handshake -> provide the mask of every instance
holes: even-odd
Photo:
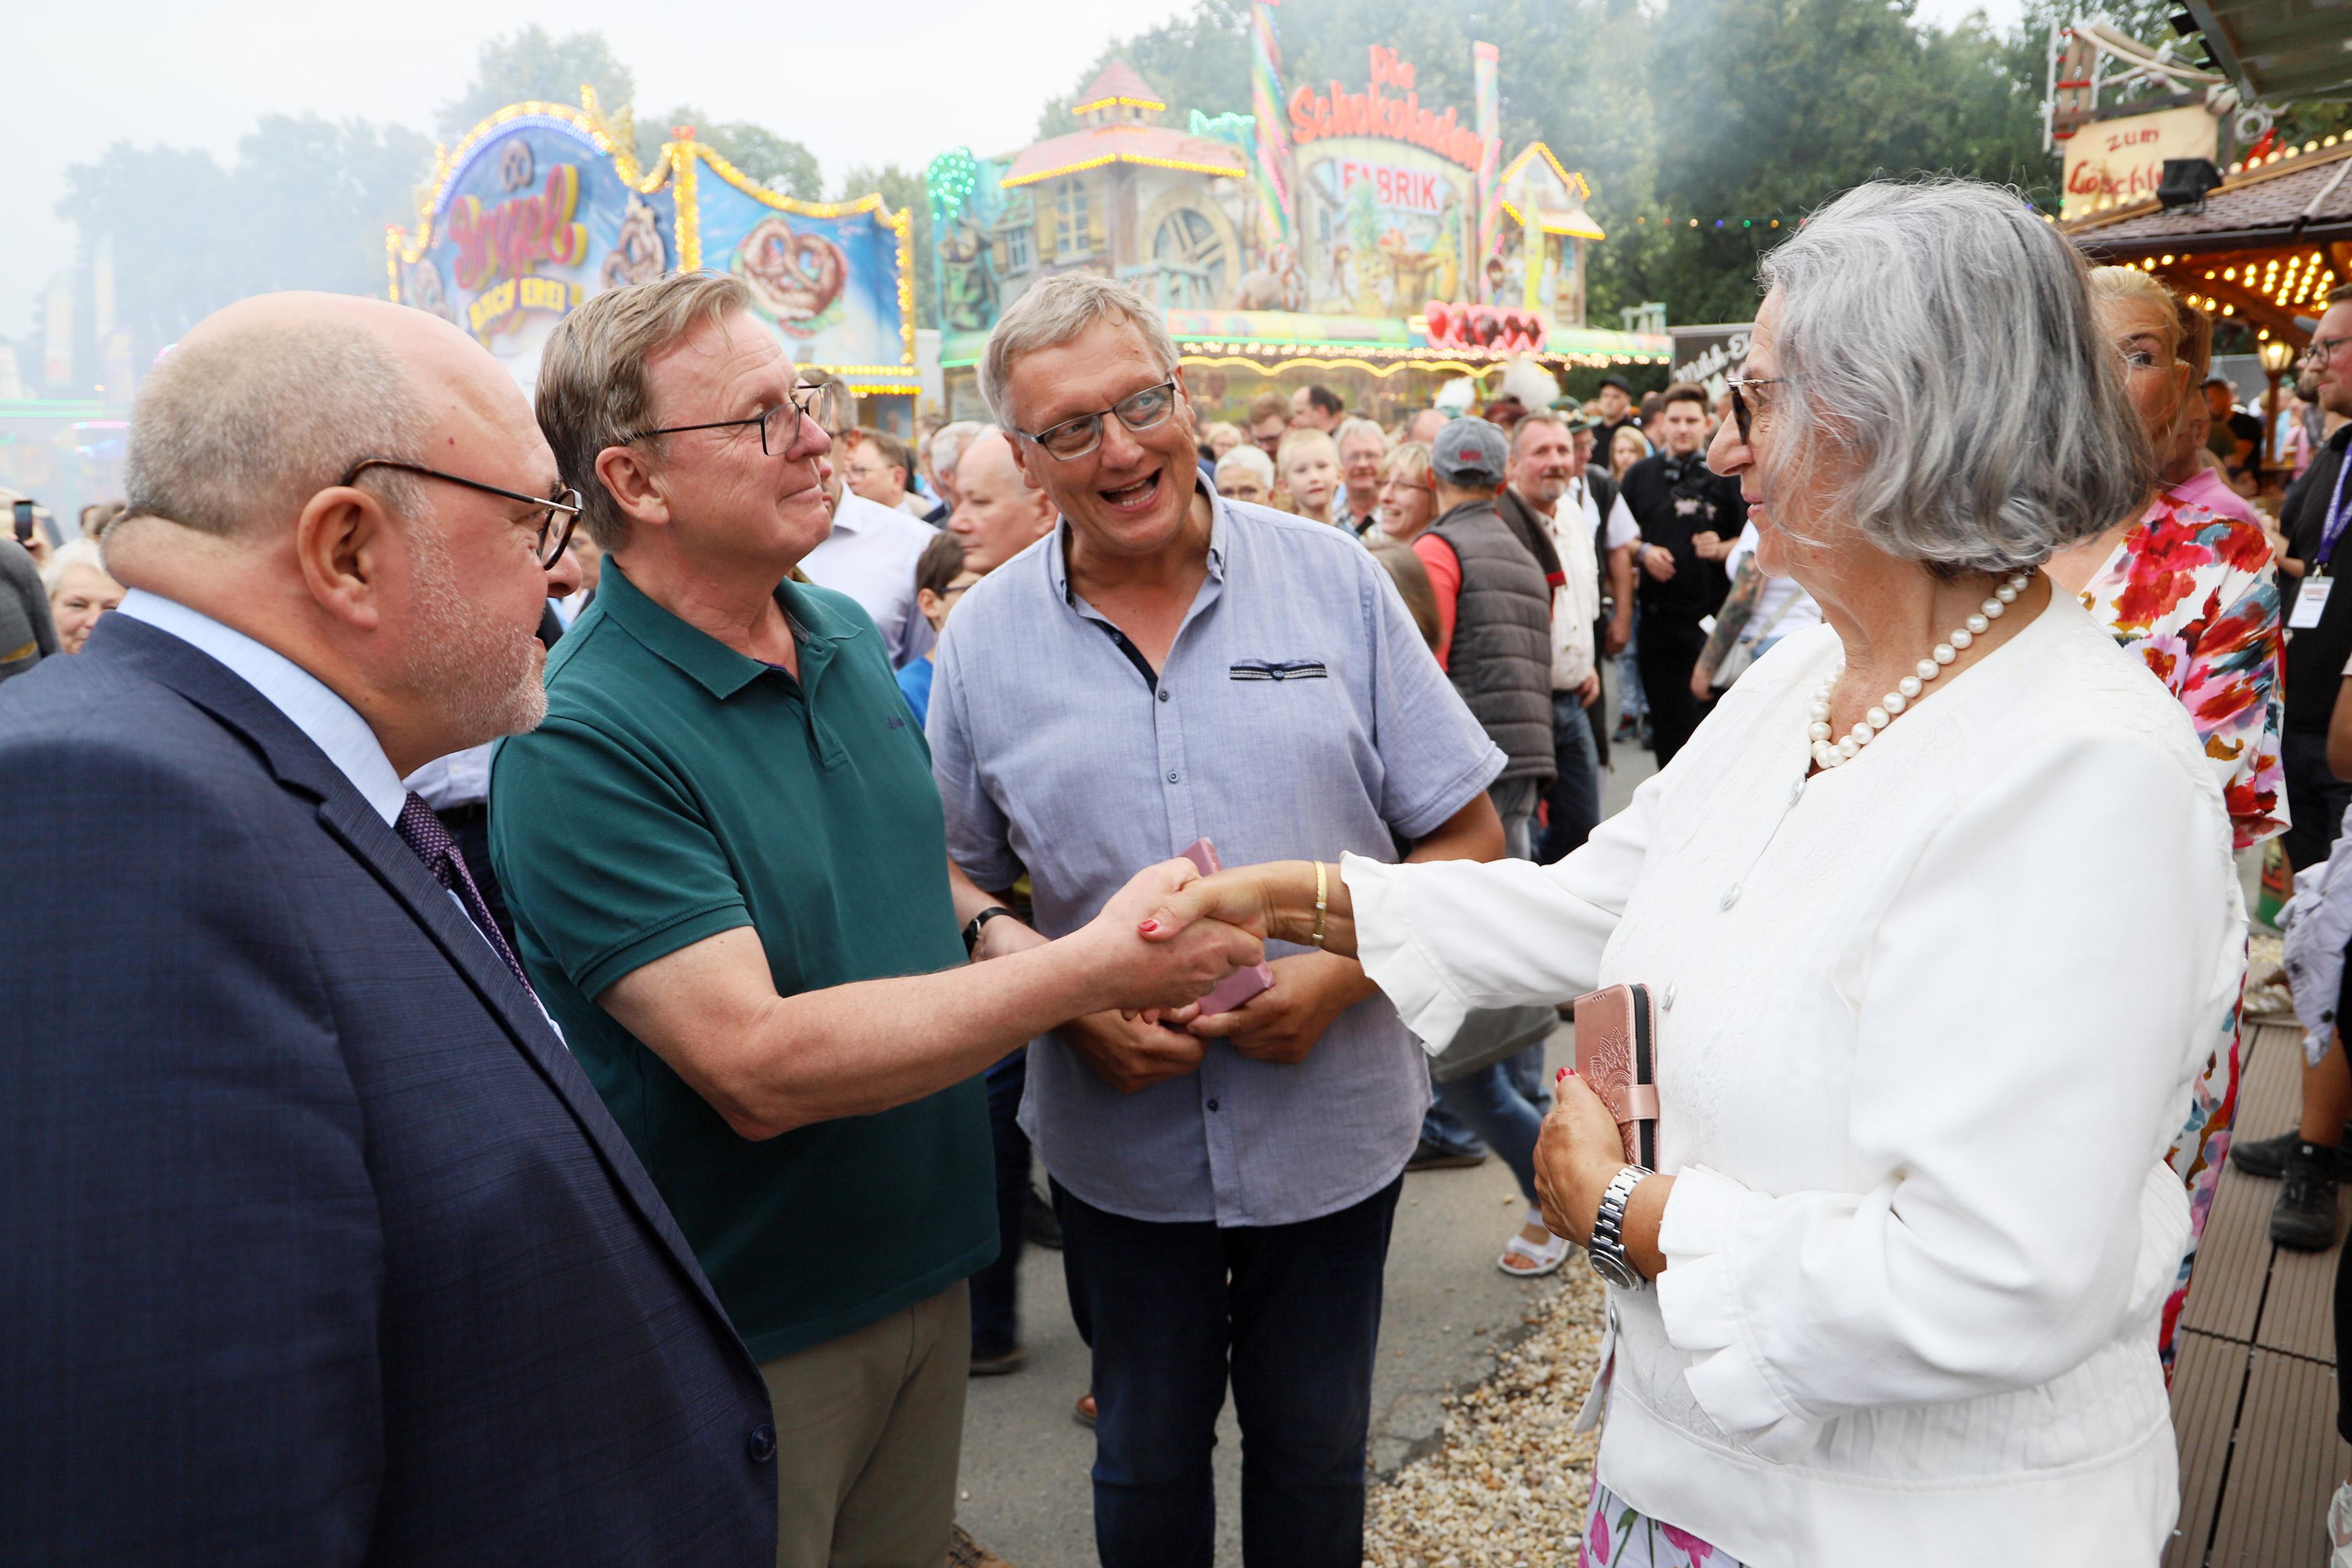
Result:
[[[1210,1039],[1225,1038],[1246,1058],[1286,1064],[1302,1060],[1338,1014],[1373,993],[1359,966],[1332,952],[1308,952],[1275,961],[1273,984],[1228,1011],[1202,1016],[1198,1004],[1233,973],[1263,963],[1265,940],[1276,936],[1306,942],[1311,932],[1283,908],[1282,892],[1307,889],[1306,912],[1311,923],[1314,868],[1308,862],[1280,862],[1202,876],[1191,862],[1179,858],[1146,868],[1113,895],[1091,921],[1061,942],[1083,979],[1077,989],[1100,1008],[1065,1024],[1055,1032],[1114,1088],[1129,1093],[1197,1069]],[[1045,938],[1009,920],[984,926],[974,957],[982,961],[1045,943]],[[1345,901],[1335,868],[1324,868],[1331,897]]]

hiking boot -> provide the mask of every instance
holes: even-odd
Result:
[[[2263,1179],[2279,1179],[2301,1141],[2298,1131],[2291,1130],[2279,1135],[2261,1140],[2233,1140],[2229,1156],[2231,1166],[2249,1176]],[[2352,1162],[2346,1152],[2349,1139],[2337,1144],[2336,1151],[2336,1166],[2339,1179],[2352,1173],[2347,1167]]]
[[[2337,1219],[2336,1193],[2338,1183],[2336,1152],[2322,1145],[2300,1142],[2284,1167],[2280,1192],[2268,1226],[2272,1240],[2281,1247],[2302,1251],[2324,1251],[2336,1244]]]

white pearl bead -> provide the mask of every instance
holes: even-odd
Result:
[[[1916,698],[1923,689],[1920,679],[1907,675],[1897,683],[1897,693],[1906,699]]]
[[[1939,643],[1931,649],[1930,656],[1938,666],[1949,665],[1957,658],[1957,652],[1949,643]]]
[[[1826,702],[1817,700],[1810,706],[1810,717],[1815,721],[1826,721],[1830,715],[1830,709]]]
[[[1837,742],[1836,749],[1842,759],[1849,760],[1858,753],[1862,744],[1850,736]]]
[[[1972,634],[1964,628],[1956,628],[1949,636],[1948,639],[1949,646],[1956,649],[1966,649],[1974,640]]]
[[[1835,767],[1843,759],[1832,746],[1822,741],[1814,746],[1812,754],[1816,763],[1824,769]]]
[[[1965,629],[1972,635],[1980,635],[1989,628],[1989,621],[1983,614],[1971,614],[1964,622]]]
[[[1831,735],[1831,726],[1825,721],[1817,720],[1808,726],[1809,738],[1816,742],[1826,741]]]
[[[1882,700],[1882,705],[1890,715],[1899,715],[1907,705],[1907,700],[1899,690],[1887,693]]]
[[[1874,706],[1865,712],[1864,721],[1874,731],[1885,729],[1891,721],[1892,714],[1885,708]]]
[[[1940,666],[1931,658],[1920,660],[1915,667],[1918,678],[1923,680],[1932,680],[1940,674]]]
[[[1986,600],[1979,607],[1981,613],[1990,619],[1997,619],[2005,612],[2005,605],[1998,598]]]
[[[2013,602],[2018,596],[2020,590],[2020,584],[2015,578],[2002,584],[1994,591],[1994,597],[2004,605]]]
[[[1860,743],[1866,744],[1874,737],[1875,731],[1866,721],[1860,721],[1852,728],[1850,734]]]

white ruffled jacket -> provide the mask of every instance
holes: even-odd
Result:
[[[1680,754],[1584,847],[1556,865],[1345,862],[1365,965],[1424,1041],[1444,1042],[1467,1009],[1567,998],[1601,984],[1646,982],[1661,1003],[1661,1166],[1677,1175],[1660,1236],[1670,1267],[1649,1290],[1611,1293],[1614,1358],[1599,1473],[1624,1500],[1753,1564],[1811,1568],[2155,1562],[2177,1513],[2176,1458],[2155,1334],[2189,1227],[2186,1194],[2164,1160],[2243,970],[2244,913],[2222,799],[2179,705],[2074,604],[2061,600],[1976,666],[1942,681],[1850,764],[1808,781],[1807,705],[1843,654],[1829,627],[1792,636],[1747,674]]]

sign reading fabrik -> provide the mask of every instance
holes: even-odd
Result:
[[[541,191],[485,207],[478,197],[465,195],[451,204],[445,221],[446,236],[457,249],[451,268],[457,286],[477,295],[467,305],[467,325],[478,338],[488,340],[513,322],[520,310],[541,310],[561,314],[580,301],[579,284],[531,276],[541,263],[572,268],[586,260],[589,242],[586,225],[573,220],[579,199],[579,169],[572,163],[551,165]]]
[[[1415,67],[1390,49],[1375,45],[1370,48],[1369,85],[1364,92],[1349,94],[1334,79],[1327,95],[1303,85],[1293,93],[1287,104],[1291,138],[1301,146],[1321,139],[1349,136],[1380,137],[1419,146],[1473,170],[1479,166],[1483,146],[1474,128],[1459,122],[1455,109],[1449,107],[1441,114],[1421,107],[1414,87]],[[1383,88],[1395,88],[1402,97],[1385,96]]]
[[[2204,108],[2192,107],[2084,123],[2064,144],[2063,218],[2073,219],[2107,208],[2154,199],[2164,163],[2168,159],[2214,159],[2218,145],[2218,119]]]

